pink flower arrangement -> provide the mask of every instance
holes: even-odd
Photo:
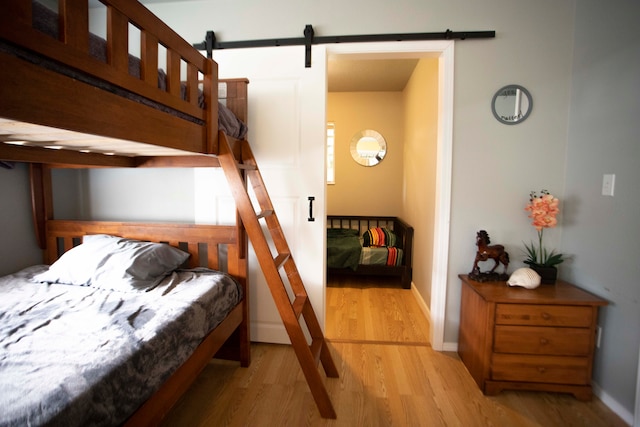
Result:
[[[563,262],[563,255],[555,253],[552,249],[551,253],[542,245],[543,233],[545,228],[552,228],[557,225],[557,221],[556,217],[559,212],[559,200],[552,195],[546,190],[542,190],[539,196],[534,190],[530,194],[529,202],[524,209],[529,212],[529,216],[532,220],[532,224],[538,232],[538,244],[537,248],[533,242],[529,245],[525,244],[526,252],[528,257],[524,262],[529,265],[554,266]]]

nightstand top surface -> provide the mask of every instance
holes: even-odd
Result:
[[[581,304],[603,306],[608,304],[607,301],[589,292],[567,282],[559,280],[554,285],[542,284],[537,288],[533,289],[528,289],[521,287],[514,287],[510,286],[504,281],[495,281],[479,282],[471,280],[466,274],[460,274],[459,278],[487,301],[494,302],[517,303],[528,304],[526,303],[539,304]]]

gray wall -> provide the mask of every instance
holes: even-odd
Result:
[[[640,17],[640,2],[628,0],[603,3],[597,0],[581,0],[577,3],[566,175],[565,207],[562,251],[574,256],[562,275],[610,301],[610,305],[602,310],[599,324],[603,327],[602,344],[596,355],[594,379],[603,390],[627,410],[633,412],[640,338],[640,229],[638,221],[640,215],[640,34],[637,30]],[[615,197],[601,196],[602,176],[613,172],[616,176]]]
[[[31,202],[30,197],[28,167],[23,164],[16,164],[15,169],[0,168],[0,225],[2,245],[0,245],[0,275],[8,274],[27,266],[42,263],[42,253],[37,245],[31,213]]]

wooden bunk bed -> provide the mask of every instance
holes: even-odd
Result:
[[[413,227],[398,217],[380,216],[345,216],[331,215],[327,217],[328,239],[328,274],[367,275],[398,277],[403,288],[411,289],[412,271]],[[363,243],[360,236],[372,229],[386,229],[392,231],[395,241],[390,245],[400,250],[401,255],[396,257],[396,262],[385,262],[386,254],[381,260],[382,264],[365,264],[361,262],[362,247]],[[388,246],[383,242],[382,246]],[[331,259],[336,260],[332,264]],[[379,247],[372,250],[379,250]],[[335,233],[336,229],[339,233]]]
[[[123,237],[180,244],[191,256],[191,263],[228,271],[244,288],[244,299],[202,342],[184,364],[126,422],[131,425],[153,425],[158,423],[214,355],[239,361],[242,366],[250,365],[249,313],[247,279],[247,237],[241,222],[234,226],[220,226],[56,221],[53,217],[50,170],[55,167],[130,167],[219,166],[217,159],[206,155],[218,153],[218,84],[225,85],[226,104],[240,120],[246,121],[247,79],[218,82],[216,62],[202,56],[139,3],[128,1],[106,1],[108,19],[107,62],[96,59],[89,50],[88,1],[59,1],[59,38],[54,38],[34,27],[33,9],[40,7],[29,0],[10,0],[2,3],[0,18],[0,157],[5,160],[31,163],[32,200],[36,233],[47,263],[52,263],[60,254],[57,241],[63,239],[63,249],[70,249],[75,241],[87,234],[111,234]],[[127,35],[129,21],[141,31],[140,79],[130,75],[125,64],[128,60]],[[166,88],[158,88],[158,48],[161,44],[167,51]],[[218,253],[219,245],[227,248],[226,265],[222,265]],[[181,75],[180,62],[186,65],[186,75]]]
[[[230,135],[223,121],[228,115],[220,111],[225,105],[239,120],[247,122],[247,79],[218,80],[216,62],[202,55],[139,3],[129,0],[99,0],[106,8],[106,35],[102,42],[103,57],[94,53],[95,37],[89,32],[89,0],[58,0],[56,35],[47,34],[38,24],[40,5],[32,0],[4,0],[0,6],[0,161],[30,163],[34,223],[38,241],[49,263],[58,255],[56,233],[61,232],[69,249],[72,237],[98,233],[185,244],[196,258],[198,243],[205,242],[208,247],[224,244],[229,248],[228,271],[247,289],[247,235],[252,243],[322,417],[335,418],[336,414],[316,366],[321,362],[328,377],[338,377],[337,371],[300,278],[248,144],[242,135]],[[61,222],[54,219],[51,196],[51,169],[57,167],[223,167],[238,206],[237,225],[230,227],[203,227],[190,225],[155,228],[151,225],[115,223],[70,223],[59,229]],[[191,383],[213,355],[230,356],[246,366],[250,363],[248,291],[243,300],[224,323],[207,337],[188,360],[127,422],[131,425],[156,424]],[[247,181],[252,183],[264,215],[255,213],[247,192]],[[139,32],[140,52],[131,54],[128,48],[131,26]],[[273,258],[260,223],[264,218],[279,253]],[[291,302],[278,271],[284,268],[294,295]],[[225,85],[226,100],[223,105],[217,102],[219,84]],[[312,340],[310,346],[299,324],[304,319]],[[216,266],[215,250],[209,250],[209,265]],[[166,63],[162,63],[162,51],[166,51]]]

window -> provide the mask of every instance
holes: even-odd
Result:
[[[335,184],[335,127],[334,123],[330,122],[327,125],[327,184]]]

